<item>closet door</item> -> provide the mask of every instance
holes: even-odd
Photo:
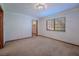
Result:
[[[3,12],[0,6],[0,49],[3,48]]]

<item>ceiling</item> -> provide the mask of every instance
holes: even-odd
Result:
[[[47,7],[46,9],[41,10],[35,9],[34,5],[35,7],[35,3],[5,3],[3,4],[6,11],[11,12],[20,13],[28,15],[35,17],[42,17],[52,15],[63,11],[66,10],[73,8],[78,7],[79,5],[78,3],[46,3]]]

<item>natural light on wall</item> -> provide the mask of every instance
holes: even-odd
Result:
[[[33,21],[33,25],[37,24],[36,23],[36,21]]]

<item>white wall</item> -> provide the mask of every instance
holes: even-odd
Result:
[[[55,15],[50,16],[41,18],[40,17],[39,21],[38,25],[39,23],[38,27],[39,27],[38,31],[39,35],[48,36],[46,37],[54,38],[58,40],[64,41],[69,43],[73,43],[74,44],[79,45],[79,8],[75,8],[75,9],[64,11]],[[63,16],[66,17],[66,32],[62,32],[52,31],[47,31],[46,28],[46,19],[54,18],[63,17]]]
[[[34,18],[26,15],[20,14],[9,12],[5,12],[4,19],[4,37],[5,41],[13,40],[21,38],[31,37],[32,35],[32,19]]]
[[[17,39],[31,37],[32,35],[32,20],[38,20],[35,18],[24,14],[12,12],[11,11],[7,11],[4,5],[5,4],[0,4],[2,7],[4,11],[4,44],[6,40],[7,41],[8,41]]]

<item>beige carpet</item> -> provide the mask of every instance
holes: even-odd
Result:
[[[66,56],[72,55],[70,56],[75,55],[79,55],[79,47],[77,46],[72,45],[64,43],[64,42],[57,41],[53,39],[45,38],[47,37],[37,36],[39,37],[35,37],[27,39],[18,40],[10,42],[7,42],[4,48],[2,49],[0,49],[0,55],[4,55],[11,56],[9,55],[16,56],[62,56],[65,55],[63,56],[68,55]]]

